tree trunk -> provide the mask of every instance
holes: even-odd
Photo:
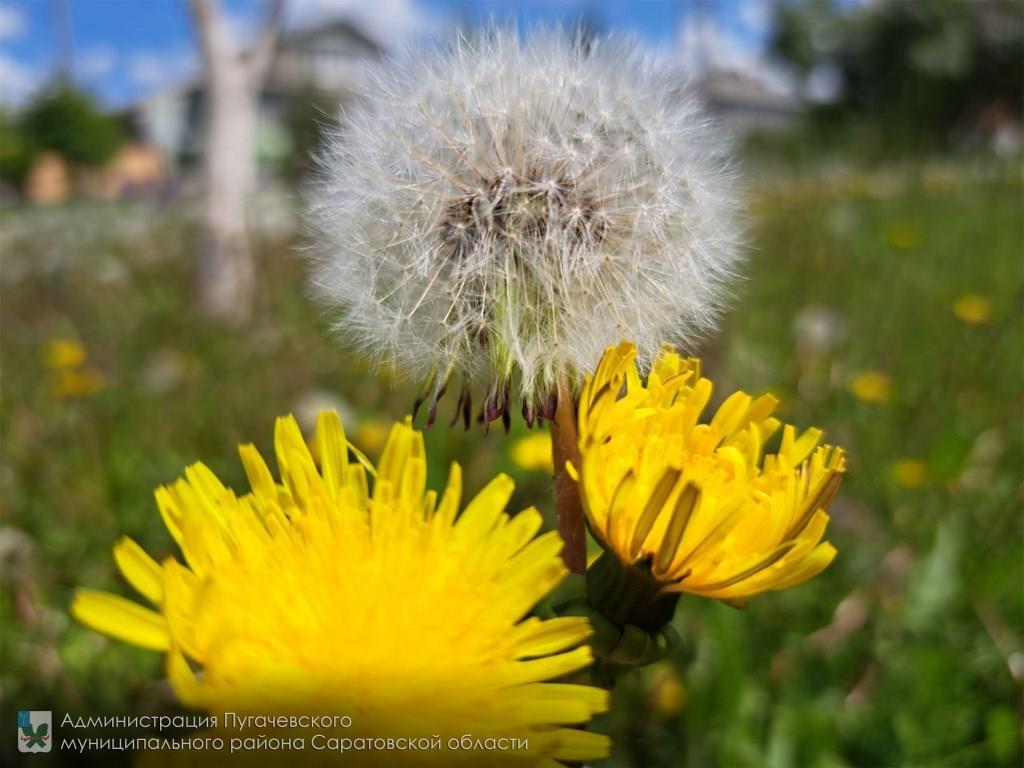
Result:
[[[252,314],[255,288],[255,271],[245,212],[255,173],[253,155],[255,110],[245,71],[238,60],[233,58],[208,76],[207,99],[208,119],[204,163],[206,189],[203,213],[203,228],[197,273],[199,298],[202,309],[212,316],[234,323],[245,323]]]
[[[262,35],[247,56],[243,57],[230,40],[217,0],[190,0],[206,71],[206,138],[204,153],[205,198],[197,273],[199,304],[207,314],[234,324],[242,324],[250,319],[253,309],[256,281],[252,249],[246,219],[247,203],[252,192],[256,173],[254,149],[260,87],[270,63],[280,23],[283,0],[272,0]]]

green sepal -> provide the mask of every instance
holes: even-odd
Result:
[[[581,574],[569,574],[556,589],[535,607],[534,614],[540,618],[545,619],[567,616],[590,616],[590,610],[586,594],[586,584],[585,577]]]

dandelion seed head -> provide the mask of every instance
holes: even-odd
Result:
[[[321,157],[322,177],[311,202],[316,293],[340,311],[337,327],[376,358],[417,377],[436,371],[436,389],[454,372],[503,401],[494,412],[508,408],[510,386],[530,409],[546,400],[563,373],[577,385],[609,346],[626,337],[636,342],[642,364],[649,364],[666,342],[686,351],[712,331],[743,252],[738,195],[728,143],[672,71],[624,41],[604,40],[586,45],[553,32],[538,32],[524,41],[513,32],[494,30],[432,50],[409,50],[375,69],[365,98],[347,114]]]

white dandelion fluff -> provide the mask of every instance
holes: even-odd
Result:
[[[513,395],[520,394],[527,421],[548,410],[560,375],[576,384],[597,362],[606,347],[627,338],[637,345],[641,362],[649,362],[666,342],[686,350],[712,330],[742,252],[738,193],[727,140],[668,67],[644,56],[631,44],[604,39],[587,45],[555,33],[536,33],[524,42],[514,32],[491,30],[479,37],[428,50],[410,50],[373,70],[364,99],[346,114],[321,158],[322,178],[312,198],[316,291],[327,302],[341,309],[337,327],[378,359],[403,372],[429,379],[435,402],[454,374],[465,379],[461,406],[468,415],[470,389],[485,389],[482,420],[506,417]]]

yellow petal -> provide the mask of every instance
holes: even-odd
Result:
[[[456,530],[459,536],[472,540],[485,536],[492,528],[499,515],[503,514],[504,510],[514,491],[514,483],[508,475],[500,474],[488,483],[466,507],[456,524]]]
[[[202,706],[202,688],[196,676],[193,672],[186,659],[179,649],[173,647],[168,653],[166,665],[167,675],[173,689],[181,702],[189,706],[198,708]]]
[[[611,744],[610,736],[603,734],[573,729],[562,729],[557,732],[558,745],[553,754],[558,759],[564,761],[577,762],[605,757],[610,754]]]
[[[752,402],[752,398],[744,392],[735,392],[727,398],[717,411],[711,422],[711,426],[723,438],[729,436],[743,424]]]
[[[437,508],[435,520],[438,526],[450,526],[454,521],[461,501],[462,489],[462,475],[461,466],[457,463],[453,463],[450,468],[447,485],[442,495]]]
[[[562,617],[543,621],[535,620],[523,624],[517,629],[516,646],[517,657],[541,656],[562,651],[582,642],[593,633],[588,620],[585,617]]]
[[[341,420],[335,411],[324,411],[319,414],[317,422],[316,437],[319,453],[323,480],[331,498],[337,499],[340,488],[344,485],[347,474],[348,461],[347,454],[347,441]]]
[[[552,723],[569,724],[586,721],[593,715],[607,710],[610,699],[610,692],[589,686],[570,684],[546,683],[535,683],[522,686],[515,690],[515,696],[523,701],[516,705],[517,715],[527,722],[546,724]],[[592,752],[588,755],[592,758],[597,755]]]
[[[244,444],[239,447],[239,454],[248,480],[254,494],[261,499],[274,499],[277,494],[276,485],[273,476],[261,455],[253,444]]]
[[[593,655],[589,647],[584,646],[568,652],[560,654],[517,663],[509,675],[511,684],[533,683],[560,677],[585,667],[592,663]]]
[[[71,605],[71,613],[77,620],[95,630],[125,642],[156,651],[167,651],[170,646],[170,639],[165,621],[162,615],[124,598],[108,593],[89,590],[78,590]]]
[[[113,552],[115,561],[120,571],[131,586],[155,605],[159,605],[163,598],[163,575],[159,564],[154,560],[134,541],[127,537],[122,537],[115,546]]]

